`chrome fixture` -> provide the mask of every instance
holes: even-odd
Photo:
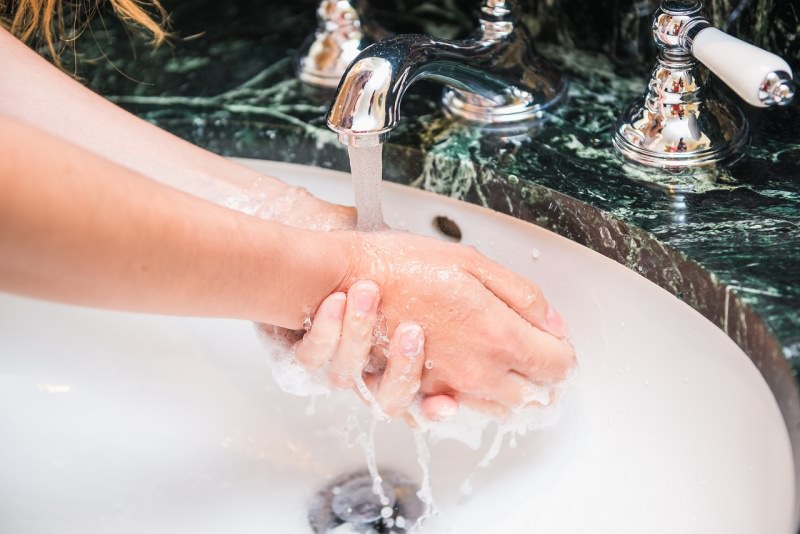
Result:
[[[484,0],[480,17],[480,28],[474,37],[459,41],[443,40],[421,35],[400,35],[380,41],[363,51],[346,70],[327,117],[329,127],[337,132],[341,141],[352,146],[373,145],[384,141],[399,122],[401,99],[411,84],[422,79],[435,80],[447,86],[442,100],[445,108],[452,115],[484,124],[503,125],[540,119],[545,111],[563,99],[566,93],[567,84],[558,71],[535,52],[530,34],[526,26],[518,20],[510,0]]]
[[[795,91],[790,66],[780,57],[737,39],[711,26],[701,0],[663,0],[654,15],[652,29],[659,55],[645,93],[631,104],[617,122],[613,139],[615,147],[626,158],[645,165],[673,169],[736,161],[741,156],[748,140],[748,126],[744,116],[736,104],[714,90],[709,81],[709,69],[748,103],[757,107],[785,105],[792,101]]]
[[[317,10],[318,27],[302,48],[297,65],[297,75],[304,82],[317,87],[333,89],[337,87],[346,68],[357,55],[370,44],[388,36],[387,32],[370,19],[364,1],[348,0],[322,0]]]

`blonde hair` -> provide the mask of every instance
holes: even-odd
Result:
[[[73,42],[78,34],[84,29],[89,20],[101,7],[104,2],[108,3],[119,18],[141,29],[150,34],[155,45],[161,44],[168,36],[166,29],[169,15],[158,0],[0,0],[0,12],[3,16],[3,22],[10,32],[24,42],[44,44],[54,62],[60,65],[59,57],[66,43]],[[68,17],[71,21],[69,34],[67,21]]]

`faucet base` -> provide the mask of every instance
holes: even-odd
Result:
[[[562,102],[566,98],[568,84],[560,79],[559,86],[552,91],[547,99],[535,98],[531,93],[512,87],[508,91],[504,102],[500,103],[455,89],[445,89],[442,99],[442,103],[446,111],[451,115],[471,122],[502,125],[513,123],[535,121],[543,119],[546,110]]]
[[[749,137],[749,130],[746,119],[740,109],[731,102],[719,100],[704,102],[688,120],[663,120],[663,116],[653,113],[645,107],[645,97],[640,97],[628,109],[617,124],[613,137],[613,144],[623,157],[646,166],[670,169],[696,167],[719,164],[731,164],[743,156]],[[705,115],[703,122],[714,127],[710,131],[699,125],[701,115]]]
[[[387,35],[384,30],[368,20],[364,20],[364,6],[360,4],[361,9],[357,9],[356,0],[322,0],[317,10],[318,26],[313,35],[308,38],[301,49],[295,68],[298,78],[305,83],[318,88],[334,90],[338,87],[341,77],[350,63],[364,48]]]
[[[644,165],[670,169],[696,167],[715,164],[731,163],[743,155],[748,139],[748,124],[740,108],[711,87],[708,71],[691,56],[662,53],[653,71],[646,91],[630,105],[617,122],[613,137],[614,146],[625,158]]]

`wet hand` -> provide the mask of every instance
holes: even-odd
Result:
[[[388,331],[394,331],[402,321],[412,321],[424,328],[427,359],[433,364],[431,368],[423,368],[419,392],[425,400],[422,408],[430,417],[453,412],[462,403],[499,413],[531,404],[549,404],[552,399],[542,399],[542,389],[556,385],[567,377],[576,364],[574,350],[566,338],[566,326],[557,311],[550,307],[538,286],[487,259],[474,249],[400,232],[357,233],[349,280],[374,279],[382,289],[382,311],[386,318]]]
[[[266,325],[260,325],[261,332],[277,342],[289,334],[286,350],[293,350],[296,359],[308,372],[325,376],[331,386],[341,390],[353,389],[368,404],[377,403],[383,413],[390,417],[405,415],[418,393],[425,359],[423,330],[419,325],[403,321],[394,328],[391,338],[382,337],[376,344],[375,333],[379,323],[380,288],[373,281],[361,280],[353,283],[346,293],[337,291],[324,299],[314,315],[309,331],[287,331]],[[439,414],[430,414],[430,418],[439,418]]]

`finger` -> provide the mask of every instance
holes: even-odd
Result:
[[[457,414],[459,407],[458,401],[449,395],[435,395],[424,398],[421,405],[422,415],[431,421],[440,422],[451,419]]]
[[[496,419],[503,420],[507,418],[512,413],[510,408],[491,399],[469,394],[458,394],[457,399],[459,405],[467,407],[479,412],[486,414]]]
[[[560,338],[566,337],[568,331],[567,326],[559,312],[548,303],[540,287],[501,265],[496,264],[481,256],[476,265],[472,266],[469,270],[485,287],[517,313],[533,325]]]
[[[295,356],[298,362],[310,371],[316,371],[329,363],[335,354],[338,346],[341,334],[347,296],[343,293],[333,293],[322,302],[314,316],[312,327],[295,347]]]
[[[526,379],[536,384],[554,384],[567,378],[576,365],[575,350],[566,339],[559,338],[532,326],[511,310],[498,303],[498,306],[490,308],[490,312],[502,329],[501,338],[505,340],[502,346],[503,355],[502,359],[508,370],[516,371]]]
[[[505,420],[520,410],[528,408],[541,408],[554,404],[557,398],[557,394],[554,389],[547,393],[548,397],[546,404],[542,403],[537,400],[533,400],[523,405],[513,408],[491,399],[474,395],[464,394],[459,394],[457,400],[460,405],[488,415],[501,421]]]
[[[398,325],[389,343],[386,368],[383,374],[376,396],[376,400],[386,414],[395,418],[407,410],[419,390],[424,361],[424,334],[422,328],[414,323],[405,322]]]
[[[380,295],[379,287],[373,281],[363,280],[354,283],[348,291],[341,337],[329,369],[329,378],[334,386],[341,389],[348,389],[354,385],[353,376],[360,376],[368,360],[372,344],[373,332],[377,317],[377,312]]]
[[[576,353],[573,346],[565,339],[559,339],[541,332],[534,328],[530,328],[526,335],[520,336],[518,352],[522,357],[510,368],[535,384],[553,384],[561,382],[568,378],[577,365]]]
[[[509,408],[513,411],[526,407],[533,406],[545,407],[550,405],[556,399],[553,395],[553,386],[535,384],[525,377],[514,371],[510,371],[501,380],[496,383],[492,384],[492,400]]]

